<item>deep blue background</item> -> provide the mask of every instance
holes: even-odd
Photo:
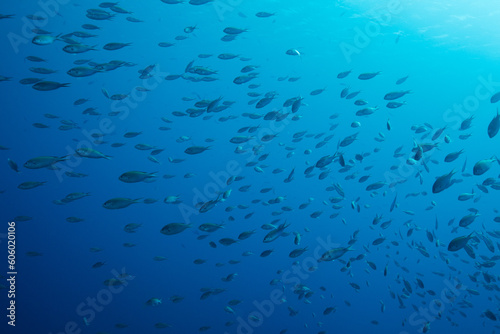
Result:
[[[278,218],[291,224],[287,231],[302,233],[301,247],[309,246],[309,251],[297,259],[301,266],[319,244],[319,237],[345,247],[354,231],[360,230],[356,244],[343,260],[363,254],[378,267],[373,272],[364,260],[354,261],[345,273],[339,261],[323,263],[300,282],[315,292],[308,304],[291,291],[292,285],[286,285],[286,303],[276,309],[254,332],[275,333],[288,327],[288,333],[349,332],[417,333],[424,325],[415,309],[426,307],[448,287],[446,280],[480,291],[478,297],[462,290],[453,304],[445,303],[440,320],[431,320],[432,332],[450,330],[492,332],[492,321],[481,315],[487,308],[498,313],[498,295],[485,289],[482,274],[477,285],[468,277],[479,270],[463,250],[454,254],[446,250],[449,240],[472,231],[495,231],[496,190],[483,194],[474,185],[498,174],[497,164],[481,178],[460,174],[465,158],[469,175],[475,162],[498,154],[498,138],[488,139],[486,129],[496,110],[488,100],[500,85],[485,89],[484,81],[500,82],[496,57],[500,49],[491,37],[497,15],[484,8],[426,2],[416,4],[370,3],[354,4],[293,1],[221,1],[204,5],[120,2],[120,6],[135,13],[118,15],[111,21],[91,21],[84,16],[87,8],[98,8],[99,2],[67,2],[41,27],[56,34],[81,31],[84,22],[99,25],[98,37],[83,41],[100,49],[75,56],[62,51],[64,41],[41,47],[31,43],[32,36],[23,36],[26,16],[42,10],[35,1],[2,4],[1,14],[16,14],[15,18],[0,20],[2,57],[0,74],[13,80],[1,83],[1,145],[10,148],[0,152],[2,222],[6,233],[6,222],[21,214],[34,219],[17,223],[17,332],[60,333],[69,321],[75,321],[83,333],[151,333],[158,322],[171,324],[170,333],[193,333],[203,326],[211,326],[208,332],[237,333],[238,316],[244,319],[277,287],[269,284],[270,280],[283,277],[277,271],[290,269],[294,260],[287,255],[295,246],[291,235],[266,245],[261,242],[267,232],[259,227]],[[30,158],[46,155],[64,156],[79,146],[103,119],[110,119],[113,130],[102,138],[106,143],[92,147],[113,157],[109,160],[82,159],[72,171],[90,175],[86,178],[60,178],[50,169],[31,170],[21,167]],[[178,235],[166,236],[158,232],[167,223],[185,221],[180,210],[201,200],[195,196],[214,182],[210,174],[223,172],[230,161],[236,161],[241,180],[219,191],[233,190],[230,198],[207,213],[190,216],[193,227]],[[346,173],[340,173],[338,161],[331,165],[328,179],[306,178],[303,170],[325,155],[336,153],[339,140],[358,131],[358,140],[342,150],[348,160],[358,153],[372,153]],[[104,281],[123,269],[135,277],[86,327],[76,310],[79,304],[104,292]],[[252,145],[263,145],[262,153],[270,153],[261,174],[244,165],[258,157],[234,152],[236,145],[228,141],[243,126],[259,126],[258,139],[270,130],[278,136],[270,142],[252,141]],[[445,144],[441,135],[438,147],[425,156],[430,171],[406,164],[414,142],[432,142],[411,131],[412,125],[432,124],[434,130],[446,126],[453,143]],[[106,116],[117,107],[101,93],[103,87],[112,94],[128,94],[143,83],[137,71],[157,63],[157,86],[119,116]],[[278,92],[276,99],[260,111],[248,105],[247,86],[232,84],[243,66],[258,65],[257,93]],[[287,120],[277,124],[243,117],[243,113],[262,113],[280,109],[286,98],[304,96],[300,121]],[[78,79],[65,74],[76,59],[88,59],[100,63],[116,59],[138,64]],[[198,100],[219,98],[237,103],[209,119],[172,116],[172,112],[187,110]],[[161,78],[169,74],[182,74],[188,62],[195,59],[195,65],[218,69],[217,81],[195,83],[180,79],[168,82]],[[380,110],[368,117],[357,117],[353,100],[340,99],[340,91],[347,86]],[[72,84],[68,88],[43,93],[17,82],[24,77],[39,77]],[[136,204],[122,210],[105,210],[101,204],[113,197],[156,198],[157,204]],[[121,173],[133,170],[159,173],[156,183],[124,184],[117,179]],[[462,182],[435,196],[430,193],[435,178],[455,169]],[[394,111],[385,107],[384,94],[401,89],[413,91],[402,99],[408,104]],[[327,199],[338,194],[324,189],[339,182],[347,194],[341,210],[333,210]],[[450,233],[471,206],[482,214],[469,229]],[[393,188],[383,187],[374,198],[364,188],[374,181],[393,181],[392,177],[408,180]],[[311,137],[292,143],[294,133],[307,130],[307,134],[335,135],[325,147],[314,149],[319,140]],[[148,153],[132,147],[140,142],[165,149],[156,165],[147,159]],[[253,237],[226,248],[217,240],[255,229]],[[403,278],[412,283],[413,291],[402,310],[389,291],[403,295]],[[202,240],[197,240],[201,223],[225,223],[225,227]],[[59,207],[52,202],[74,192],[91,192],[91,196]],[[231,26],[249,29],[231,42],[222,42],[223,29]],[[188,156],[183,151],[191,145],[212,145],[211,149],[197,156]],[[29,66],[55,68],[59,73],[46,76],[30,73]],[[458,195],[473,188],[480,201],[458,202]],[[393,222],[387,230],[371,224],[376,213]],[[131,42],[132,46],[116,51],[101,50],[109,42]],[[34,190],[19,190],[16,186],[25,181],[48,181]],[[227,289],[222,293],[200,301],[203,287]],[[465,154],[451,164],[443,163],[444,155],[464,148]],[[70,131],[57,130],[61,119],[72,120],[81,127]],[[465,102],[478,101],[478,105],[461,114],[449,110]],[[163,204],[164,197],[178,194],[185,206]],[[251,61],[216,59],[219,53],[235,53]],[[470,131],[458,131],[461,121],[471,115],[475,117]],[[127,223],[143,223],[136,234],[127,234],[122,229]],[[231,298],[244,301],[230,314],[223,310]],[[358,81],[360,72],[382,72],[373,80]],[[362,46],[356,43],[360,31],[374,30]],[[476,255],[493,256],[482,242],[475,247]],[[18,163],[22,172],[17,174],[6,164],[7,157]],[[144,306],[151,297],[164,299],[159,307]],[[31,55],[45,58],[48,63],[31,63],[24,58]],[[280,204],[261,205],[279,195],[287,199]],[[95,107],[101,116],[82,115],[86,107]],[[352,211],[350,202],[360,197],[361,212]],[[388,239],[378,247],[370,245],[381,233]],[[142,135],[132,139],[122,138],[128,131],[143,131]],[[425,231],[434,232],[440,246],[428,241]],[[282,182],[294,167],[296,176],[290,184]],[[86,219],[78,224],[65,222],[70,215]],[[269,18],[255,17],[260,10],[277,14]],[[172,295],[184,296],[184,301],[175,304],[168,300]],[[397,193],[399,207],[390,213],[389,207]],[[227,207],[241,204],[250,208],[225,212]],[[301,57],[285,55],[287,49],[299,49]],[[357,48],[349,58],[341,51],[348,46]],[[220,281],[230,273],[239,273],[233,282]],[[415,248],[421,243],[431,256],[425,257]],[[336,78],[337,73],[353,69],[343,81]],[[403,158],[393,158],[394,150],[402,145]],[[82,106],[72,105],[79,97],[91,100]],[[265,249],[275,249],[267,259],[258,256]],[[405,198],[406,194],[424,191],[429,195]],[[324,317],[323,309],[336,306],[336,312]],[[321,95],[309,96],[310,91],[327,87]],[[26,257],[28,250],[43,253],[41,257]],[[145,21],[138,24],[125,20],[128,15]],[[187,159],[179,164],[170,163],[167,157]],[[160,48],[159,42],[175,42],[174,47]],[[399,87],[394,82],[408,74],[408,80]],[[301,78],[295,82],[277,80],[285,76]],[[272,216],[285,205],[294,210]],[[197,26],[193,34],[183,33],[186,26]],[[90,268],[97,261],[107,262],[101,269]],[[290,318],[287,306],[299,311],[298,315]],[[197,257],[208,260],[204,265],[192,264]],[[486,95],[481,100],[473,99],[478,89]],[[37,122],[51,126],[42,130],[31,125]],[[176,143],[179,136],[192,137],[186,143]],[[324,210],[319,219],[310,218],[312,212]],[[312,202],[304,211],[297,208],[311,198]],[[359,184],[357,178],[369,174],[369,181]],[[417,288],[416,277],[425,282],[425,289]],[[251,185],[250,192],[237,191],[242,185]],[[129,324],[127,329],[114,329],[116,323]],[[45,119],[44,113],[59,115],[59,119]],[[153,256],[166,256],[166,262],[153,261]],[[351,122],[361,121],[361,128],[351,129]],[[468,140],[459,140],[458,135],[472,133]],[[2,254],[6,254],[6,239],[1,239]],[[174,41],[178,35],[188,35],[188,40]],[[21,38],[22,43],[13,47],[12,38]],[[116,142],[127,143],[118,149],[109,145]],[[100,247],[104,251],[92,254],[90,247]],[[357,293],[348,283],[357,283],[361,288]],[[215,55],[207,59],[196,58],[202,53]],[[273,187],[272,191],[262,195],[260,188]],[[216,250],[207,245],[212,239],[218,244]],[[286,169],[282,174],[272,174],[274,168]],[[236,120],[219,121],[226,116],[237,116]],[[138,245],[132,248],[122,246],[127,241]],[[381,131],[386,141],[375,142]],[[496,275],[496,268],[480,269]],[[243,257],[243,251],[253,251],[253,256]],[[383,314],[380,310],[380,300],[387,306]],[[161,116],[174,121],[170,125],[161,120]],[[0,290],[4,308],[6,290]],[[414,176],[421,171],[423,184]],[[356,171],[355,180],[344,178]],[[172,127],[170,131],[159,131],[162,126]],[[374,12],[386,19],[381,24]],[[409,227],[417,229],[407,238]],[[474,305],[466,309],[463,299]],[[393,129],[385,128],[389,118]],[[232,266],[228,260],[241,260]],[[226,327],[228,320],[237,324]],[[388,275],[382,273],[387,263]],[[446,223],[455,217],[453,226]]]

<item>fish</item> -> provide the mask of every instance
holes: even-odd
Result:
[[[132,45],[132,43],[108,43],[103,46],[104,51],[105,50],[112,51],[114,50],[118,50],[128,46]],[[84,50],[83,52],[85,52]]]
[[[325,262],[332,261],[338,259],[348,252],[353,250],[350,245],[349,247],[344,247],[334,248],[329,250],[322,254],[321,258],[317,261],[320,262]]]
[[[58,37],[61,35],[55,36],[53,36],[45,34],[41,34],[34,36],[32,40],[32,43],[38,45],[48,45],[53,43],[58,40],[62,40]]]
[[[23,164],[24,167],[30,169],[35,169],[48,168],[53,166],[54,164],[68,160],[68,156],[56,157],[58,156],[41,156],[34,158],[30,159]]]
[[[494,158],[481,160],[476,163],[473,168],[473,174],[477,176],[481,175],[487,172],[491,167],[492,163],[496,161],[500,164],[500,162],[496,157],[492,157]]]
[[[257,17],[262,18],[267,18],[275,15],[277,13],[263,12],[258,12],[254,15]]]
[[[437,177],[432,187],[432,193],[436,194],[441,192],[449,188],[454,183],[456,183],[456,181],[452,179],[453,175],[456,173],[453,169],[452,171],[439,177]]]
[[[27,181],[20,184],[19,184],[17,188],[23,190],[33,189],[41,186],[48,182],[46,181],[41,181],[43,182],[37,181]]]
[[[79,67],[75,67],[67,71],[67,74],[74,77],[85,77],[93,75],[93,74],[101,72],[102,71],[97,70],[94,68],[87,67],[81,66],[77,66]]]
[[[487,131],[489,138],[494,138],[497,134],[500,128],[500,115],[497,107],[497,113],[495,117],[491,120],[488,126]],[[500,101],[500,96],[499,99]]]
[[[252,332],[312,332],[326,334],[338,314],[349,321],[350,332],[369,331],[372,325],[375,332],[412,330],[430,333],[438,318],[440,330],[461,332],[479,323],[491,333],[499,316],[496,306],[477,307],[479,298],[499,299],[496,265],[499,261],[500,213],[494,203],[500,186],[495,152],[500,126],[499,110],[500,94],[490,78],[481,78],[476,94],[457,100],[465,85],[477,79],[464,56],[452,58],[462,81],[417,60],[422,55],[409,51],[423,46],[406,37],[413,25],[389,33],[389,42],[373,35],[377,22],[362,19],[370,15],[341,2],[312,11],[297,3],[262,2],[240,6],[234,1],[192,0],[163,0],[147,2],[101,1],[94,4],[82,2],[66,7],[48,1],[32,12],[13,1],[10,5],[13,14],[0,14],[6,32],[5,49],[13,48],[12,57],[5,57],[0,80],[3,90],[4,128],[0,150],[4,155],[3,210],[8,223],[24,233],[17,259],[44,277],[43,269],[59,264],[57,252],[69,255],[83,249],[77,260],[61,262],[63,269],[49,274],[66,280],[103,305],[108,293],[124,289],[129,298],[137,282],[119,266],[144,272],[144,299],[128,298],[125,312],[107,313],[107,323],[96,322],[87,314],[80,322],[98,332],[132,328],[138,314],[144,328],[177,328],[176,332]],[[450,15],[456,4],[448,4],[441,15],[472,29],[474,18]],[[416,325],[409,314],[427,306],[434,312]],[[73,296],[53,294],[53,303],[63,308],[72,307]],[[418,13],[423,27],[436,27],[424,5]],[[194,311],[196,316],[172,322],[158,317]],[[31,293],[28,300],[19,294],[18,303],[42,304],[41,294]],[[359,302],[371,297],[379,306],[359,313]],[[383,60],[379,72],[369,66],[374,55]],[[436,37],[445,52],[455,36],[451,38]],[[442,70],[446,59],[427,47]],[[340,25],[325,24],[320,18],[335,16]],[[49,308],[41,308],[39,318],[50,318]],[[479,113],[475,101],[490,100]],[[443,290],[438,283],[447,278],[451,281]],[[95,279],[107,288],[95,291]],[[272,286],[271,298],[260,294]],[[352,40],[342,41],[344,35],[353,31]],[[185,293],[200,289],[196,299]],[[337,270],[348,279],[329,275]],[[37,322],[36,328],[45,329],[47,323]],[[463,102],[446,106],[447,100]],[[276,305],[287,304],[285,313]],[[127,321],[117,318],[131,313]],[[451,302],[444,310],[442,300]]]
[[[276,229],[272,230],[267,234],[266,235],[263,240],[264,243],[269,243],[276,240],[277,239],[282,235],[285,229],[291,225],[285,222],[278,226]]]
[[[368,80],[373,78],[379,75],[382,72],[378,71],[380,72],[375,72],[361,73],[358,77],[359,80]]]
[[[452,162],[458,158],[464,151],[463,148],[462,150],[455,152],[450,153],[447,155],[446,156],[444,160],[446,162]]]
[[[13,159],[7,158],[7,162],[10,168],[17,173],[20,173],[19,167],[18,167],[17,163],[12,160]]]
[[[461,236],[454,239],[448,244],[448,251],[455,252],[465,247],[471,238],[474,233],[474,231],[467,236]]]
[[[407,80],[409,76],[407,74],[407,76],[400,78],[396,81],[397,86],[398,85],[403,84]]]
[[[384,100],[395,100],[404,96],[407,94],[409,94],[412,92],[409,90],[405,91],[399,91],[387,93],[384,97]]]
[[[94,48],[97,46],[92,46],[81,44],[69,44],[63,47],[63,51],[64,51],[71,54],[78,54],[86,52],[93,50],[98,50]]]
[[[301,56],[301,53],[296,49],[289,49],[284,52],[288,55],[295,56]]]
[[[181,233],[192,226],[191,224],[181,223],[170,223],[162,227],[162,228],[160,232],[165,235],[173,235]]]
[[[474,220],[481,214],[475,213],[471,214],[470,214],[463,217],[461,219],[459,222],[459,226],[462,227],[467,227],[474,222]]]
[[[113,198],[106,201],[102,206],[107,209],[113,210],[118,209],[122,209],[139,202],[141,198],[135,199],[118,197],[117,198]]]
[[[149,173],[149,172],[134,171],[130,171],[124,173],[119,176],[119,180],[126,183],[148,182],[150,180],[155,178],[157,172],[153,172]]]
[[[344,71],[339,73],[338,75],[337,73],[337,78],[340,79],[346,78],[352,71],[353,70],[347,70],[349,71]]]
[[[69,87],[70,83],[62,83],[51,81],[39,81],[33,85],[32,88],[39,91],[50,91],[58,89],[64,87]]]
[[[498,92],[494,94],[490,97],[490,103],[492,103],[493,104],[498,102],[499,100],[500,102],[500,92]]]
[[[80,156],[81,157],[96,159],[104,159],[109,160],[113,157],[104,154],[101,152],[97,150],[91,148],[85,147],[81,148],[80,148],[75,151],[76,155]]]
[[[189,147],[184,151],[186,154],[193,155],[199,154],[209,149],[210,149],[210,147],[198,146],[191,146],[193,147]]]

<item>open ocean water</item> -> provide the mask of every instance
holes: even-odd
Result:
[[[1,333],[91,334],[118,333],[385,333],[499,333],[500,303],[498,262],[500,258],[499,161],[500,42],[498,35],[500,11],[493,1],[341,1],[159,0],[110,2],[57,0],[3,2],[0,6],[0,91],[1,97],[0,148],[1,200],[0,255]]]

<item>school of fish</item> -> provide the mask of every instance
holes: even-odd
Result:
[[[119,2],[104,2],[85,9],[79,18],[66,23],[66,31],[51,31],[50,24],[33,30],[32,45],[38,48],[51,48],[61,57],[71,57],[74,67],[62,68],[56,60],[30,54],[23,55],[32,77],[13,77],[6,73],[0,75],[0,84],[29,86],[38,92],[24,91],[26,97],[66,95],[72,97],[74,105],[42,106],[36,111],[40,120],[29,125],[40,130],[40,141],[46,136],[57,138],[74,148],[71,152],[47,149],[41,155],[26,149],[24,161],[13,161],[6,137],[0,148],[5,162],[10,168],[18,189],[2,189],[4,197],[13,192],[40,191],[40,200],[53,211],[85,200],[89,216],[106,214],[117,235],[127,233],[122,252],[124,258],[139,254],[146,224],[177,250],[166,254],[158,243],[158,253],[149,258],[149,267],[168,263],[179,252],[188,252],[194,262],[175,269],[197,278],[190,288],[199,293],[199,300],[188,300],[173,286],[163,290],[159,284],[157,296],[144,296],[144,302],[130,308],[165,308],[167,320],[144,324],[144,330],[167,328],[179,333],[185,331],[174,323],[175,308],[186,302],[200,312],[209,307],[220,314],[216,319],[192,320],[200,332],[210,332],[221,325],[226,332],[239,333],[269,320],[251,312],[254,300],[241,300],[231,284],[242,278],[240,267],[273,261],[275,275],[261,278],[269,284],[249,288],[264,291],[281,290],[278,305],[291,317],[300,317],[304,327],[300,332],[335,333],[334,324],[349,312],[363,319],[363,306],[335,298],[340,289],[369,295],[379,306],[381,316],[393,308],[410,309],[398,322],[402,331],[412,325],[411,313],[439,298],[448,302],[442,310],[418,323],[419,331],[430,332],[435,321],[447,322],[450,328],[460,330],[458,317],[479,316],[483,326],[500,328],[496,323],[500,315],[500,278],[496,264],[500,259],[500,214],[497,209],[480,205],[483,199],[496,197],[500,187],[500,161],[495,152],[479,161],[468,161],[466,150],[450,148],[472,136],[481,138],[485,145],[495,145],[500,126],[499,91],[489,98],[491,120],[487,128],[474,127],[474,115],[462,120],[459,130],[444,124],[416,124],[395,136],[389,112],[405,113],[415,99],[422,98],[406,72],[395,78],[391,87],[381,87],[376,81],[385,74],[375,68],[330,68],[332,81],[312,88],[300,84],[300,75],[276,77],[265,72],[269,65],[253,62],[252,55],[227,52],[236,41],[255,38],[253,26],[271,24],[281,13],[262,11],[240,16],[241,26],[229,26],[221,22],[212,23],[220,32],[208,42],[224,51],[218,54],[203,51],[204,43],[187,50],[182,71],[163,74],[170,61],[163,55],[157,63],[124,61],[135,42],[121,35],[114,40],[98,36],[114,26],[148,24]],[[119,123],[131,113],[148,116],[148,108],[102,112],[106,105],[132,101],[135,96],[168,94],[168,98],[185,106],[185,110],[173,110],[168,106],[160,106],[162,117],[154,116],[155,128],[137,122],[134,129]],[[197,7],[213,5],[213,0],[157,0],[158,6],[185,6],[186,25],[172,41],[151,42],[150,55],[181,47],[184,40],[197,40],[205,27],[194,25]],[[118,70],[135,85],[131,92],[112,91],[112,81],[100,87],[90,81],[97,77],[106,82],[106,74]],[[106,246],[89,247],[95,263],[85,270],[98,271],[113,265],[106,258]],[[153,221],[128,221],[127,212],[146,212],[152,207],[161,207],[164,214]],[[274,59],[295,58],[299,64],[309,56],[298,48],[291,47],[269,56]],[[102,121],[108,122],[113,131],[97,130],[82,144],[81,132]],[[318,280],[287,279],[282,273],[299,267]],[[75,190],[61,198],[50,198],[50,190],[70,181]],[[22,224],[40,223],[38,217],[26,207],[26,213],[10,218]],[[266,81],[295,85],[300,94],[281,93]],[[63,224],[89,224],[90,218],[75,212]],[[446,198],[456,204],[447,214],[432,214]],[[103,286],[120,286],[126,283],[127,276],[102,280]],[[386,282],[385,290],[373,290],[370,282],[373,275]],[[312,132],[304,124],[312,119],[323,125],[324,132]],[[226,95],[227,85],[247,95],[247,100]],[[475,297],[490,294],[489,306],[474,306]],[[0,14],[0,21],[21,19],[21,14]],[[310,106],[323,97],[329,107],[318,110]],[[332,239],[335,245],[318,248],[318,238]],[[95,182],[94,174],[112,175],[107,183]],[[43,250],[35,249],[25,255],[44,260]],[[72,90],[76,82],[90,82],[85,91]],[[45,18],[28,14],[24,16],[36,25]],[[379,92],[377,101],[364,97],[367,90]],[[188,83],[190,93],[183,94],[174,87]],[[280,334],[297,332],[282,322]],[[67,74],[63,82],[50,78],[57,72]],[[390,320],[367,319],[374,327]],[[115,328],[126,328],[130,325],[117,318]],[[452,284],[441,297],[444,278]],[[218,285],[207,287],[205,283],[219,281]],[[193,184],[203,195],[192,193]],[[217,260],[227,254],[231,260]]]

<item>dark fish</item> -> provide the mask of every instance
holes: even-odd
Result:
[[[409,91],[400,91],[388,93],[384,96],[384,100],[395,100],[402,97],[407,94],[411,93],[411,91],[407,90]]]
[[[439,193],[445,190],[451,186],[454,182],[454,180],[452,180],[452,176],[456,173],[454,169],[452,171],[448,173],[437,178],[432,187],[432,192],[435,193]]]
[[[351,70],[347,71],[345,71],[338,74],[337,77],[337,78],[341,79],[346,77],[353,71]]]
[[[497,107],[497,112],[496,116],[492,119],[488,126],[488,134],[489,138],[492,138],[496,136],[500,128],[500,115]],[[500,98],[500,93],[496,93],[499,94],[499,100]]]
[[[38,82],[31,87],[34,89],[40,91],[49,91],[57,89],[63,87],[67,87],[71,84],[69,83],[62,83],[50,81],[40,81]]]
[[[491,96],[490,101],[491,103],[495,103],[499,101],[500,101],[500,92],[499,92],[495,93],[495,94]]]
[[[472,234],[475,232],[473,232],[468,235],[469,236],[464,236],[458,237],[454,239],[450,242],[448,246],[448,250],[454,252],[459,250],[465,247],[470,239],[472,238]]]
[[[406,77],[403,77],[397,80],[396,83],[398,85],[399,85],[405,82],[409,76],[404,76]]]
[[[265,18],[270,17],[275,15],[275,13],[263,12],[259,12],[255,14],[255,16],[261,18]]]
[[[358,76],[358,79],[361,80],[368,80],[373,78],[380,74],[382,72],[378,71],[380,72],[363,73]]]
[[[131,45],[133,43],[108,43],[102,47],[104,48],[102,49],[107,50],[117,50]]]

